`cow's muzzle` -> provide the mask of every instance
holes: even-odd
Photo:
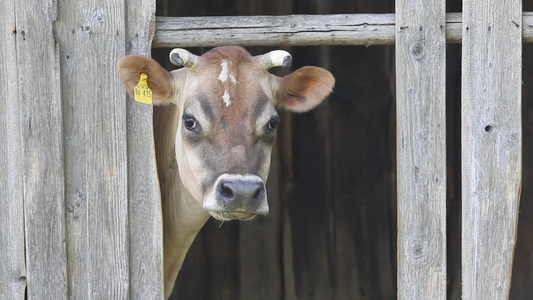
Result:
[[[223,174],[216,180],[213,191],[210,195],[204,202],[203,209],[217,219],[223,221],[236,219],[241,220],[246,220],[251,219],[257,215],[264,215],[268,214],[269,210],[265,185],[263,180],[259,177],[255,175],[245,175]]]

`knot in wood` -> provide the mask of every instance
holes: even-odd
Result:
[[[424,59],[425,57],[425,44],[423,40],[418,40],[413,43],[410,46],[409,52],[415,60],[420,61]]]
[[[408,244],[408,256],[412,261],[416,265],[421,266],[427,264],[428,254],[429,249],[428,248],[428,240],[424,237],[416,237],[411,240]]]

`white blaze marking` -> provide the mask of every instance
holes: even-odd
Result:
[[[221,82],[225,82],[229,79],[234,85],[235,83],[236,85],[237,81],[233,74],[232,75],[228,68],[230,63],[226,60],[222,60],[221,65],[221,72],[218,77],[218,78]]]
[[[227,89],[224,92],[223,96],[222,97],[223,100],[227,107],[228,106],[231,104],[231,101],[229,93]]]

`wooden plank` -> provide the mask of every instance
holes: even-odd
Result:
[[[332,149],[331,159],[332,169],[334,219],[335,225],[338,292],[337,299],[396,299],[396,197],[393,178],[395,173],[395,149],[394,144],[396,129],[394,107],[395,97],[390,88],[390,81],[394,76],[394,46],[384,47],[332,47],[331,63],[332,67],[328,69],[336,76],[336,85],[332,94],[329,98],[330,130]],[[383,4],[373,3],[374,7],[378,6]]]
[[[57,18],[57,2],[50,0],[37,2],[30,0],[16,1],[16,18],[19,95],[23,160],[22,169],[26,243],[27,289],[28,299],[67,299],[67,262],[65,246],[65,236],[64,159],[62,129],[62,110],[58,43],[55,39],[53,25]]]
[[[295,277],[292,259],[294,255],[292,240],[292,224],[290,219],[289,204],[294,197],[294,184],[295,180],[294,176],[293,149],[294,142],[293,137],[293,113],[286,111],[280,111],[280,115],[282,120],[280,131],[278,132],[277,143],[280,143],[277,147],[280,154],[280,162],[281,166],[280,175],[280,195],[279,197],[281,209],[281,261],[283,270],[282,277],[282,285],[283,299],[296,299],[296,290]]]
[[[183,47],[198,46],[217,46],[231,44],[246,46],[256,46],[291,45],[295,46],[327,44],[348,44],[356,36],[365,41],[361,44],[378,44],[378,41],[394,40],[394,28],[386,25],[394,25],[394,14],[378,15],[363,14],[365,15],[324,15],[258,16],[204,17],[156,18],[156,34],[154,38],[154,47],[173,47],[178,44]]]
[[[398,299],[446,299],[446,178],[445,61],[446,42],[445,37],[445,1],[439,0],[425,1],[419,0],[415,1],[397,0],[396,5],[396,41],[397,135],[398,246]]]
[[[460,130],[461,106],[461,44],[455,44],[453,45],[447,45],[446,58],[447,62],[446,71],[446,82],[447,88],[446,92],[447,128],[446,138],[447,146],[447,221],[446,227],[447,235],[447,299],[461,299],[461,293],[461,195],[460,191],[461,185],[461,167],[460,142],[461,134]],[[462,6],[462,2],[455,0],[454,5]],[[451,5],[449,0],[446,5]]]
[[[162,299],[164,295],[163,285],[163,264],[161,198],[155,158],[154,139],[154,134],[152,122],[153,106],[135,102],[132,98],[127,97],[127,104],[128,166],[128,180],[130,251],[130,299]],[[135,0],[129,0],[127,4],[126,17],[126,36],[127,54],[150,55],[151,43],[154,31],[154,25],[155,1]]]
[[[516,239],[521,179],[521,150],[522,144],[521,111],[522,33],[524,24],[522,22],[522,1],[503,2],[498,0],[482,1],[465,0],[463,4],[464,20],[463,26],[462,65],[462,236],[462,299],[507,299],[509,292],[514,248]]]
[[[239,299],[240,282],[239,249],[238,235],[240,225],[245,226],[248,224],[240,224],[236,222],[229,222],[221,223],[220,221],[210,218],[204,226],[197,236],[190,249],[178,276],[173,293],[169,299]]]
[[[16,36],[15,1],[10,0],[3,3],[3,9],[0,13],[1,40],[0,47],[0,85],[3,91],[3,101],[0,101],[0,128],[0,165],[4,169],[0,174],[0,252],[2,264],[0,264],[0,299],[8,299],[23,300],[25,296],[26,282],[25,252],[24,245],[24,203],[23,199],[22,154],[20,119],[20,109],[18,87]]]
[[[323,138],[317,130],[317,117],[311,113],[305,114],[294,115],[294,135],[300,137],[305,136],[309,138],[295,140],[294,147],[295,180],[292,198],[288,200],[292,254],[291,260],[294,277],[294,286],[297,299],[334,299],[335,288],[333,279],[331,275],[335,270],[331,263],[334,259],[332,251],[329,244],[330,238],[334,238],[331,226],[331,215],[330,206],[325,199],[329,197],[321,184],[326,180],[325,164],[308,162],[324,162],[325,150],[321,145]],[[317,133],[311,136],[306,133],[311,129]]]
[[[513,263],[511,289],[509,299],[533,299],[533,258],[533,238],[530,236],[533,231],[533,201],[525,201],[520,202],[520,219],[518,225],[518,232],[517,243]],[[523,44],[523,78],[524,84],[522,88],[524,101],[522,101],[524,118],[523,119],[523,131],[524,135],[523,144],[523,153],[533,153],[533,139],[531,133],[533,133],[533,102],[527,99],[533,99],[533,44]],[[533,182],[533,156],[524,154],[522,163],[523,177],[522,194],[521,199],[531,199],[533,196],[533,185],[528,183]],[[525,10],[528,3],[523,3]],[[528,4],[533,7],[533,1]]]
[[[69,299],[129,299],[129,273],[127,159],[126,102],[123,85],[116,73],[116,62],[124,53],[125,21],[123,2],[101,0],[89,2],[59,0],[59,21],[56,27],[56,35],[61,45],[62,96],[63,100],[65,149],[66,219],[68,230],[68,258]]]
[[[166,47],[211,47],[231,44],[245,46],[302,46],[325,45],[371,45],[394,44],[395,40],[395,14],[332,14],[330,15],[301,15],[267,16],[195,17],[157,17],[153,46],[157,48]],[[446,40],[450,43],[461,43],[462,13],[447,13],[446,18]],[[523,16],[523,42],[533,42],[533,12],[525,12]]]

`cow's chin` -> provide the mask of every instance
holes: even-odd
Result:
[[[220,221],[242,220],[243,221],[251,220],[257,216],[257,214],[249,213],[250,212],[229,211],[210,211],[209,214],[214,218]]]

